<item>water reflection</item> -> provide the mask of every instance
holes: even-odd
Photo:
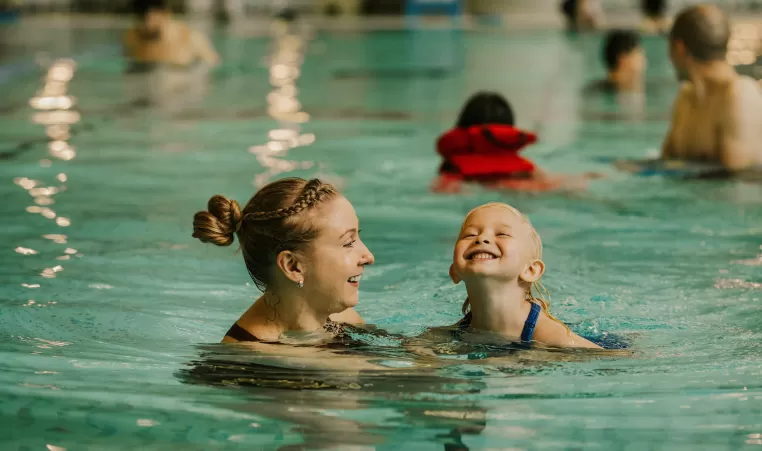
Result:
[[[16,252],[21,254],[24,255],[34,255],[38,253],[38,251],[32,249],[26,248],[20,246],[15,249]]]
[[[269,81],[273,89],[267,96],[267,114],[278,122],[278,128],[272,129],[268,134],[268,142],[250,147],[249,152],[255,155],[266,172],[256,175],[254,182],[254,186],[262,186],[278,175],[300,169],[308,169],[314,166],[314,162],[285,160],[287,152],[291,149],[310,145],[315,142],[315,135],[311,133],[302,134],[301,125],[309,121],[310,115],[302,110],[302,106],[298,99],[298,90],[296,82],[300,75],[308,40],[312,33],[306,26],[277,22],[272,25],[273,36],[272,51],[269,58]]]
[[[463,442],[464,435],[479,435],[486,425],[487,411],[475,398],[485,387],[482,381],[458,375],[447,375],[426,367],[353,371],[320,369],[308,358],[292,358],[285,360],[255,353],[243,346],[211,345],[202,347],[198,358],[176,374],[183,383],[225,387],[243,394],[236,405],[225,404],[226,408],[256,414],[264,418],[294,424],[304,443],[283,443],[283,449],[301,449],[308,444],[310,448],[391,444],[404,430],[415,430],[423,434],[427,443],[439,443],[447,450],[469,450]],[[373,359],[375,353],[381,360],[409,360],[402,350],[367,346],[335,351],[337,356],[348,355]],[[368,417],[363,415],[372,409],[375,415]]]
[[[30,105],[38,111],[32,116],[32,122],[45,126],[46,134],[49,139],[48,147],[50,155],[55,158],[66,161],[72,160],[76,155],[76,151],[67,143],[71,136],[71,126],[79,122],[81,118],[79,113],[71,110],[75,104],[75,99],[68,95],[68,86],[74,75],[76,66],[73,60],[65,59],[59,59],[54,62],[49,69],[45,78],[45,83],[38,95],[29,100]]]
[[[77,100],[68,94],[69,83],[74,76],[76,67],[74,61],[67,59],[59,59],[52,63],[45,76],[43,86],[35,96],[30,99],[29,104],[35,111],[31,118],[32,122],[44,126],[48,142],[48,154],[53,160],[44,158],[39,161],[42,168],[52,168],[54,160],[68,162],[74,159],[78,153],[69,142],[72,126],[82,120],[79,112],[73,110]],[[43,181],[21,176],[14,179],[15,184],[26,191],[32,199],[33,204],[26,207],[26,212],[40,216],[55,223],[56,227],[65,228],[71,226],[72,220],[55,209],[56,196],[68,189],[69,176],[63,172],[57,172],[48,185]],[[83,256],[75,249],[67,246],[55,259],[56,263],[43,269],[38,275],[44,279],[54,279],[65,269],[60,262],[69,260],[74,256]],[[59,245],[67,244],[68,237],[64,233],[44,234],[42,238]],[[16,253],[26,256],[40,254],[37,250],[18,245]],[[24,305],[39,307],[56,303],[44,303],[30,300]],[[31,289],[40,288],[40,283],[23,283],[23,287]]]

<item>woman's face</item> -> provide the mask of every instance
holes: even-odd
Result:
[[[331,313],[338,313],[358,304],[360,280],[366,265],[373,264],[374,256],[359,238],[359,221],[351,204],[343,195],[336,198],[321,204],[310,212],[307,218],[318,231],[316,239],[312,241],[304,252],[304,289],[310,293],[309,300],[317,309]]]

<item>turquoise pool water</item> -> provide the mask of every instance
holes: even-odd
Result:
[[[581,88],[604,73],[598,62],[599,36],[574,39],[551,31],[322,31],[304,37],[304,52],[288,63],[300,70],[293,93],[311,120],[301,125],[302,143],[274,161],[260,157],[270,130],[283,128],[268,113],[266,98],[273,91],[268,64],[288,39],[233,30],[214,35],[227,66],[213,75],[206,100],[170,111],[133,105],[133,81],[122,76],[115,29],[66,30],[68,44],[52,56],[81,55],[67,90],[77,99],[81,120],[72,126],[69,148],[47,149],[44,126],[29,119],[36,112],[26,104],[44,86],[40,71],[18,71],[0,87],[7,101],[0,116],[3,150],[0,166],[0,275],[0,408],[2,449],[296,449],[309,448],[398,450],[472,449],[731,450],[762,446],[762,186],[732,182],[695,183],[621,175],[599,161],[601,157],[641,157],[659,147],[675,86],[662,40],[647,37],[650,90],[645,102],[582,97]],[[529,214],[544,239],[553,312],[582,333],[612,332],[632,339],[633,356],[600,358],[524,351],[487,364],[467,360],[439,371],[385,370],[361,373],[286,369],[262,357],[214,344],[257,294],[235,250],[204,245],[190,238],[192,216],[216,192],[246,201],[259,183],[282,175],[321,176],[340,185],[358,211],[366,243],[377,258],[363,282],[359,311],[367,321],[407,337],[458,319],[464,289],[450,285],[447,274],[453,239],[467,210],[491,199],[508,202]],[[541,142],[526,152],[546,169],[561,172],[601,171],[609,174],[584,193],[535,195],[472,191],[456,196],[434,195],[427,190],[439,162],[432,149],[435,137],[452,123],[463,100],[477,89],[498,89],[510,98],[522,126],[540,130]],[[264,380],[250,387],[215,385],[222,377],[192,380],[194,362],[241,362],[236,374]],[[415,361],[395,340],[371,339],[362,352],[403,365]],[[33,55],[19,50],[6,58],[7,63],[31,62]],[[41,38],[53,42],[61,31],[39,30]]]

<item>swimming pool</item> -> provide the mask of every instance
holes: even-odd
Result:
[[[732,182],[693,183],[618,174],[598,161],[602,157],[641,157],[658,147],[676,88],[662,40],[646,38],[653,88],[644,103],[580,97],[580,88],[603,73],[597,59],[600,36],[573,39],[554,31],[343,30],[306,36],[304,57],[292,59],[299,72],[294,93],[310,120],[301,126],[301,143],[278,162],[260,158],[270,130],[283,128],[268,115],[266,98],[273,90],[267,63],[283,41],[241,29],[216,33],[215,42],[229,65],[214,76],[205,103],[173,114],[132,105],[116,47],[118,31],[108,27],[72,30],[65,51],[82,56],[67,89],[78,101],[81,120],[72,126],[71,152],[47,148],[44,126],[28,120],[35,111],[24,105],[43,85],[38,71],[20,71],[0,87],[9,100],[0,117],[4,147],[0,173],[1,214],[0,407],[3,449],[297,449],[304,442],[330,449],[603,449],[753,449],[762,444],[762,246],[762,186]],[[490,365],[467,361],[437,372],[386,371],[350,376],[343,373],[257,367],[263,383],[253,387],[188,384],[187,372],[196,361],[242,361],[251,366],[267,362],[215,344],[256,294],[237,253],[200,244],[191,238],[191,217],[216,192],[245,202],[260,182],[286,174],[324,177],[339,184],[358,211],[366,244],[375,254],[377,263],[366,271],[358,310],[370,322],[405,336],[457,320],[464,292],[446,278],[453,239],[467,210],[490,199],[510,202],[530,216],[546,243],[547,284],[555,314],[582,332],[608,331],[629,336],[634,344],[632,358],[592,358],[524,352]],[[582,194],[537,196],[474,190],[459,196],[433,195],[427,190],[439,162],[432,149],[435,137],[452,123],[463,100],[477,89],[498,89],[512,101],[521,126],[540,130],[540,143],[527,151],[542,167],[561,172],[603,171],[609,175]],[[394,342],[377,342],[373,352],[399,362],[414,360]],[[28,61],[15,54],[7,62]]]

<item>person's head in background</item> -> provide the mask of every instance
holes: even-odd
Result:
[[[475,94],[467,101],[460,114],[457,121],[456,126],[460,128],[466,128],[477,125],[491,124],[514,125],[514,115],[511,107],[507,100],[498,93],[482,91]]]
[[[666,15],[667,9],[667,0],[641,0],[641,11],[643,15],[643,21],[641,25],[643,31],[650,33],[664,33],[668,28],[669,21]]]
[[[728,18],[720,8],[714,5],[697,5],[684,9],[675,19],[669,37],[670,58],[677,73],[679,79],[684,80],[689,78],[697,69],[714,66],[727,66],[726,58],[731,30]]]
[[[641,6],[642,12],[645,17],[656,19],[664,17],[666,13],[667,5],[666,0],[641,0]]]
[[[639,34],[635,31],[625,30],[613,30],[607,36],[604,43],[602,56],[608,72],[607,79],[619,91],[636,90],[642,87],[644,73],[647,65],[645,53],[641,45]]]
[[[603,20],[603,15],[598,0],[563,0],[561,4],[561,11],[565,18],[567,25],[567,29],[574,32],[595,29],[600,27]]]
[[[577,26],[576,17],[577,19],[577,2],[574,0],[564,0],[561,4],[561,10],[566,22],[568,30],[576,30]]]
[[[148,37],[158,38],[161,28],[171,17],[171,10],[168,5],[167,0],[133,0],[133,11],[138,18],[143,32]]]

